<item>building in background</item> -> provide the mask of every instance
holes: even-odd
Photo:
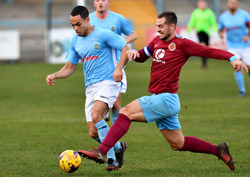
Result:
[[[18,30],[20,37],[19,45],[20,49],[20,56],[19,58],[21,62],[40,61],[45,61],[45,52],[46,44],[45,46],[46,32],[46,0],[2,0],[0,3],[0,32],[3,30]],[[124,14],[124,16],[132,22],[138,35],[138,39],[133,46],[136,48],[143,48],[156,34],[154,29],[155,25],[155,21],[157,14],[157,3],[162,2],[161,11],[174,11],[178,16],[178,24],[179,28],[177,30],[178,34],[186,37],[190,37],[196,40],[195,35],[187,36],[186,27],[192,11],[196,6],[197,0],[174,0],[176,1],[168,0],[112,0],[111,6],[111,10]],[[69,13],[76,2],[76,0],[52,0],[51,12],[52,22],[52,28],[71,28],[69,21]],[[219,11],[223,13],[227,8],[226,4],[227,0],[207,0],[208,7],[215,11],[215,1],[218,1],[220,7]],[[250,12],[250,0],[241,0],[241,8],[249,12]],[[85,0],[85,4],[91,12],[94,11],[93,2],[92,0]],[[215,43],[212,35],[211,43],[214,43],[216,47],[223,48],[223,43],[215,38]],[[66,44],[67,40],[63,41],[63,50],[67,50]],[[54,52],[60,54],[62,48],[57,48]],[[124,5],[117,5],[122,4]]]

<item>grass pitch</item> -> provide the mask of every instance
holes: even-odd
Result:
[[[165,140],[157,129],[155,124],[132,123],[129,132],[123,137],[122,141],[126,141],[129,147],[125,155],[125,161],[123,167],[118,171],[107,173],[104,165],[100,165],[90,160],[82,159],[82,164],[79,170],[72,174],[66,174],[60,170],[57,162],[59,154],[67,149],[89,149],[99,145],[89,137],[84,116],[84,89],[82,71],[82,65],[78,66],[76,71],[73,75],[66,79],[56,81],[53,87],[47,86],[45,80],[46,75],[60,69],[62,65],[36,64],[0,64],[0,167],[0,177],[29,177],[98,176],[129,176],[143,176],[147,177],[154,176],[182,176],[210,176],[214,177],[231,176],[250,176],[250,145],[249,141],[250,133],[250,95],[243,98],[237,98],[238,91],[233,76],[233,69],[228,61],[208,60],[208,69],[202,71],[200,59],[192,58],[186,64],[181,73],[180,79],[179,94],[182,108],[179,115],[184,135],[193,136],[209,141],[215,145],[223,141],[228,141],[232,155],[235,159],[236,171],[232,173],[224,163],[211,155],[172,151]],[[144,95],[150,95],[147,91],[150,72],[150,61],[142,65],[131,61],[126,68],[128,83],[127,93],[122,95],[122,105],[125,105],[131,101]],[[245,74],[246,87],[249,94],[250,82],[249,75]]]

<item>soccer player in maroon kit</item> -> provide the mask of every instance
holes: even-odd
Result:
[[[177,93],[178,89],[178,83],[180,72],[182,67],[190,56],[198,56],[230,61],[235,70],[238,71],[248,70],[245,64],[239,60],[232,54],[222,50],[210,48],[207,47],[176,35],[176,30],[177,18],[174,12],[164,12],[158,16],[156,26],[158,34],[146,47],[141,50],[129,50],[127,53],[128,58],[120,61],[117,66],[114,72],[113,77],[115,81],[120,81],[122,78],[122,70],[129,58],[133,59],[137,62],[145,62],[148,58],[152,57],[153,59],[151,70],[151,77],[148,91],[152,93],[152,95],[142,97],[133,101],[121,109],[117,120],[110,129],[102,144],[96,149],[94,148],[89,151],[80,150],[78,151],[81,156],[91,159],[99,163],[105,163],[108,150],[113,147],[116,142],[127,133],[131,123],[131,121],[151,123],[151,122],[155,121],[162,134],[168,142],[173,150],[186,151],[201,153],[213,154],[227,164],[231,171],[235,171],[234,162],[230,154],[228,144],[225,142],[215,145],[195,137],[187,136],[183,136],[178,116],[180,109],[180,105],[179,98]]]

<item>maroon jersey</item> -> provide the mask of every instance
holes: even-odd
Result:
[[[154,58],[153,59],[151,70],[151,76],[148,91],[152,93],[158,94],[166,92],[173,93],[177,93],[178,89],[178,84],[180,72],[182,67],[190,56],[196,56],[212,58],[223,60],[228,60],[232,57],[236,57],[233,54],[222,50],[207,47],[199,44],[188,39],[183,38],[177,35],[174,38],[168,41],[163,41],[157,36],[144,48],[138,51],[140,53],[140,57],[135,59],[135,61],[140,62],[144,62],[150,57]]]

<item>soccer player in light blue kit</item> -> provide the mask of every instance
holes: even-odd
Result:
[[[219,33],[220,38],[223,39],[223,31],[225,28],[227,35],[227,47],[229,52],[233,53],[236,57],[240,59],[250,68],[250,44],[249,35],[246,28],[250,28],[250,18],[249,14],[241,9],[238,8],[239,4],[240,3],[236,0],[228,0],[228,8],[229,10],[225,12],[220,16],[218,25]],[[246,95],[246,91],[244,81],[244,76],[239,72],[235,72],[234,74],[236,82],[240,91],[238,97],[242,97]]]
[[[113,12],[109,10],[110,2],[110,0],[94,0],[94,6],[96,9],[96,11],[92,12],[89,17],[90,17],[90,23],[91,25],[99,27],[110,30],[119,35],[123,35],[122,34],[126,35],[125,42],[130,43],[134,42],[137,38],[137,34],[134,30],[133,26],[131,25],[127,19],[120,14]],[[112,123],[113,125],[118,116],[120,108],[121,108],[121,93],[125,93],[127,88],[127,84],[126,75],[125,71],[123,69],[123,73],[122,88],[118,97],[112,109]],[[118,61],[116,62],[118,63],[120,59],[121,54],[121,50],[113,50],[114,53],[113,58]],[[125,147],[125,144],[121,144],[124,145]]]
[[[114,48],[121,51],[121,58],[126,57],[126,51],[130,48],[126,45],[126,41],[120,36],[108,30],[97,27],[91,26],[89,22],[89,13],[87,8],[83,6],[77,6],[71,11],[70,22],[76,33],[72,40],[69,52],[66,57],[66,63],[59,71],[47,76],[46,80],[48,85],[53,85],[54,80],[68,77],[74,72],[80,60],[83,65],[85,80],[86,93],[85,110],[86,118],[89,130],[89,134],[92,138],[96,138],[99,136],[101,143],[110,129],[104,119],[104,116],[112,107],[118,96],[121,88],[121,82],[114,82],[113,75],[117,61],[112,59],[112,48]],[[113,161],[107,164],[106,169],[108,171],[116,170],[120,168],[122,164],[119,164],[119,161],[123,161],[123,155],[126,149],[120,150],[121,155],[117,157],[122,158],[122,159],[116,159],[113,148],[112,148],[108,156]],[[121,147],[119,141],[118,143],[119,147]]]

